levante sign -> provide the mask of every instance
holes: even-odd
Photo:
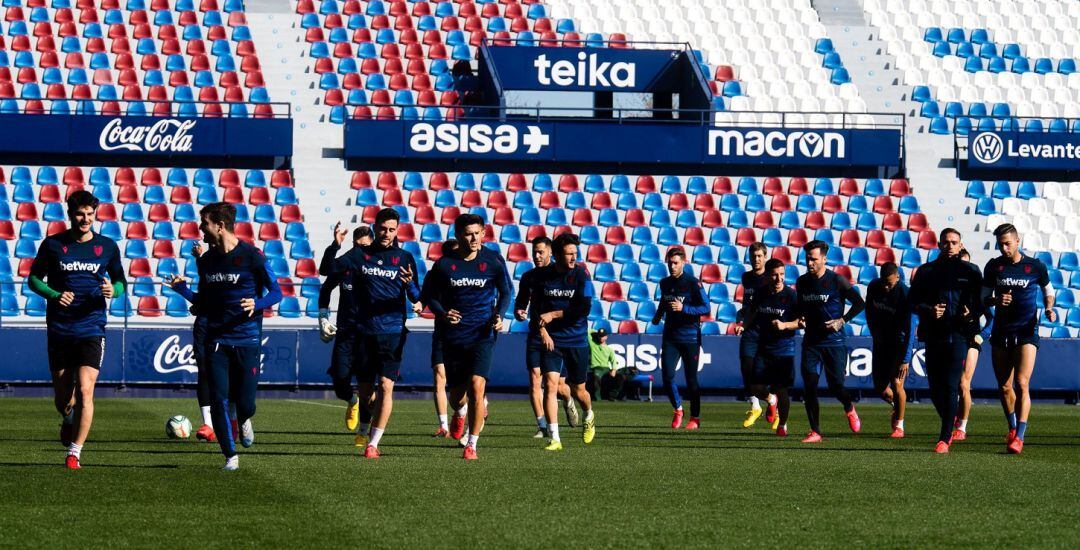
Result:
[[[1018,132],[983,132],[974,136],[969,143],[968,166],[972,168],[1052,170],[1080,170],[1080,134],[1064,133]]]

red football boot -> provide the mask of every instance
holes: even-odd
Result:
[[[474,445],[469,445],[465,447],[463,454],[463,460],[478,460],[477,452]]]
[[[950,443],[943,441],[938,441],[934,450],[935,454],[949,454]]]
[[[890,435],[890,438],[900,439],[905,437],[905,433],[904,430],[898,427],[895,427]]]
[[[1005,441],[1006,445],[1010,444],[1016,437],[1016,429],[1014,428],[1009,430],[1005,439]]]
[[[1006,449],[1008,454],[1021,454],[1023,448],[1024,442],[1023,440],[1015,436],[1007,445]]]
[[[364,458],[369,459],[377,459],[380,457],[380,453],[376,446],[368,445],[365,449],[363,454]]]
[[[962,441],[966,440],[966,431],[958,429],[954,429],[951,437],[952,441]]]
[[[465,422],[466,420],[464,416],[453,415],[450,424],[449,436],[453,439],[459,439],[464,436],[465,428]]]
[[[766,411],[766,421],[771,425],[776,419],[778,413],[776,404],[768,404]]]
[[[196,433],[196,438],[201,441],[214,442],[216,441],[216,437],[213,428],[207,424],[203,424]]]
[[[700,421],[697,417],[692,417],[688,422],[685,427],[686,430],[698,430],[700,427]]]
[[[72,454],[69,454],[66,459],[66,468],[76,470],[81,469],[80,460],[78,457]]]
[[[682,426],[682,422],[684,414],[683,409],[678,409],[673,412],[673,416],[671,425],[673,429],[678,429]]]
[[[787,437],[788,433],[785,427],[781,426],[776,429],[776,435],[780,437]]]
[[[861,428],[861,420],[858,415],[854,407],[852,410],[846,413],[847,418],[849,423],[849,427],[852,432],[856,433],[860,432]]]
[[[802,441],[802,443],[819,443],[823,441],[823,437],[818,433],[812,430]]]

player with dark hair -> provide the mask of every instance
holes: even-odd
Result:
[[[771,391],[775,396],[778,410],[775,432],[777,436],[786,437],[788,433],[787,423],[790,410],[789,388],[794,384],[795,335],[800,324],[796,315],[798,298],[796,292],[785,284],[785,266],[782,261],[774,258],[765,263],[764,269],[770,280],[770,284],[757,290],[749,303],[745,305],[746,314],[744,320],[748,328],[753,328],[759,335],[757,354],[754,365],[752,390],[756,395],[765,396]]]
[[[330,365],[327,372],[331,379],[335,395],[347,403],[345,419],[346,429],[352,432],[366,433],[366,425],[370,423],[371,416],[370,403],[365,402],[362,406],[353,386],[354,377],[358,378],[364,363],[365,357],[362,343],[355,333],[356,303],[352,294],[353,284],[351,271],[333,272],[333,262],[348,232],[339,223],[334,226],[334,238],[324,251],[319,267],[319,274],[327,277],[321,286],[318,299],[319,313],[318,320],[321,340],[328,343],[336,339],[333,346]],[[364,224],[353,230],[353,248],[360,248],[371,245],[373,239],[371,228]],[[332,292],[335,288],[339,289],[336,325],[330,322],[330,305]],[[357,379],[360,384],[366,381]]]
[[[861,422],[855,410],[853,401],[844,386],[849,351],[847,345],[844,327],[864,309],[865,304],[859,293],[848,280],[826,267],[828,244],[818,239],[804,245],[807,272],[797,279],[798,311],[804,331],[801,367],[804,386],[804,403],[811,429],[803,443],[816,443],[822,441],[819,419],[818,383],[824,371],[829,390],[842,403],[851,431],[858,433],[861,429]],[[845,301],[851,304],[845,313]]]
[[[659,282],[660,297],[656,313],[651,321],[655,326],[664,320],[661,355],[662,377],[669,400],[673,408],[672,429],[680,429],[684,415],[681,398],[675,379],[676,370],[681,360],[687,389],[691,403],[690,419],[686,426],[687,431],[700,429],[701,392],[697,381],[701,340],[701,316],[709,314],[709,301],[700,281],[686,270],[686,251],[681,247],[674,247],[668,250],[665,260],[670,274]]]
[[[200,313],[197,307],[193,303],[188,311],[195,316],[192,327],[192,355],[196,364],[197,374],[196,393],[203,424],[197,431],[195,435],[198,440],[210,442],[216,442],[211,411],[212,397],[209,386],[210,377],[207,368],[205,353],[206,323],[206,317]],[[201,243],[195,243],[191,249],[191,253],[196,262],[203,252]],[[174,287],[184,278],[177,275],[164,279],[165,286]],[[233,429],[235,439],[237,435],[237,430]]]
[[[975,335],[969,345],[960,382],[958,410],[952,434],[952,441],[961,441],[966,439],[966,430],[972,404],[971,384],[981,351],[983,343],[989,340],[994,322],[994,306],[984,308],[983,314],[986,320],[979,333]],[[1012,410],[1015,402],[1015,396],[1010,385],[1008,391],[1002,397],[1006,410]],[[962,249],[959,255],[962,261],[970,262],[970,254],[966,249]]]
[[[920,267],[913,278],[909,299],[913,311],[919,315],[918,337],[925,345],[925,368],[932,400],[941,420],[939,436],[934,452],[941,454],[948,453],[952,439],[952,429],[958,406],[958,389],[970,343],[979,330],[978,320],[982,314],[981,293],[982,278],[976,266],[960,259],[959,254],[962,247],[961,236],[957,229],[947,228],[941,231],[938,242],[940,253],[936,259]]]
[[[107,300],[125,293],[126,281],[118,247],[114,241],[93,231],[99,201],[89,191],[77,190],[68,197],[67,206],[70,229],[44,239],[31,266],[28,282],[30,289],[47,300],[46,312],[47,346],[55,407],[61,416],[60,441],[67,448],[66,467],[72,469],[81,469],[81,451],[90,431],[94,414],[94,391],[104,356]]]
[[[392,208],[385,208],[377,212],[373,226],[374,238],[371,245],[353,248],[331,262],[329,273],[351,273],[355,336],[364,350],[364,360],[357,374],[361,402],[366,404],[374,392],[370,432],[357,434],[357,446],[364,444],[363,457],[376,460],[380,455],[378,447],[393,410],[393,390],[400,373],[401,362],[407,334],[405,323],[410,304],[419,301],[419,288],[414,279],[417,271],[413,255],[397,246],[397,233],[401,216]]]
[[[559,451],[563,449],[558,427],[557,394],[563,369],[572,395],[580,404],[584,412],[583,441],[587,444],[591,443],[595,435],[595,416],[592,409],[591,396],[585,387],[590,365],[590,352],[588,342],[588,317],[594,292],[589,274],[577,260],[579,239],[569,231],[556,237],[553,244],[554,263],[540,268],[529,289],[533,306],[538,317],[539,335],[543,345],[540,359],[544,380],[544,406],[551,438],[545,449],[549,451]]]
[[[487,378],[490,372],[496,334],[502,330],[504,313],[510,304],[511,290],[505,264],[499,254],[483,246],[484,219],[474,214],[462,214],[455,220],[454,233],[459,247],[454,254],[444,255],[433,265],[423,284],[422,301],[443,324],[441,329],[442,349],[450,392],[450,406],[456,411],[450,425],[450,437],[458,439],[464,436],[466,415],[470,431],[462,457],[467,460],[477,460],[476,446],[482,430],[486,413],[485,397]]]
[[[753,242],[748,249],[748,256],[751,269],[741,274],[741,283],[743,290],[742,302],[744,305],[737,314],[739,322],[735,327],[735,333],[740,336],[740,369],[744,386],[744,392],[750,402],[750,409],[746,412],[742,427],[749,429],[763,413],[759,398],[751,390],[751,386],[757,353],[758,334],[754,327],[748,327],[744,321],[745,307],[752,299],[755,292],[759,289],[769,285],[769,277],[765,270],[765,265],[768,252],[766,245],[760,242]],[[769,395],[766,419],[774,430],[777,428],[778,420],[776,413],[776,396]]]
[[[263,311],[281,301],[282,292],[261,251],[238,237],[234,232],[236,211],[232,203],[218,202],[202,207],[200,228],[209,247],[198,259],[199,292],[195,295],[182,280],[176,282],[174,289],[195,305],[199,313],[206,317],[205,357],[212,398],[211,411],[215,433],[226,460],[223,470],[237,470],[239,466],[229,409],[230,401],[235,403],[235,419],[240,426],[240,442],[246,448],[254,443],[255,435],[250,421],[256,410],[255,401],[259,374]]]
[[[904,419],[906,407],[906,395],[904,384],[913,353],[914,321],[908,299],[909,289],[900,279],[899,268],[894,262],[887,262],[881,266],[879,278],[874,279],[867,287],[866,304],[866,324],[872,337],[872,371],[874,388],[881,398],[892,406],[890,438],[904,438]]]
[[[522,275],[519,282],[519,291],[515,297],[514,304],[515,318],[520,321],[529,320],[529,329],[526,345],[526,367],[529,373],[529,394],[538,427],[535,438],[550,437],[547,419],[544,410],[541,365],[541,355],[544,347],[539,335],[539,316],[536,312],[536,307],[528,308],[532,298],[530,290],[533,285],[533,279],[540,273],[539,269],[550,264],[552,251],[552,240],[545,236],[538,236],[532,240],[532,256],[534,267]],[[568,424],[574,428],[580,420],[579,414],[572,398],[563,371],[558,388],[558,397],[562,401]]]
[[[1047,268],[1041,260],[1023,254],[1020,248],[1020,238],[1016,228],[1010,224],[1001,224],[994,231],[1000,256],[989,261],[983,272],[983,295],[985,306],[995,306],[996,315],[990,337],[992,360],[998,384],[1001,390],[1002,402],[1009,424],[1009,431],[1006,443],[1008,453],[1021,454],[1031,407],[1029,384],[1035,364],[1039,343],[1039,307],[1038,294],[1042,293],[1042,312],[1050,322],[1055,322],[1057,318],[1054,308],[1055,297],[1052,290]],[[1015,400],[1015,408],[1009,407],[1011,398]]]

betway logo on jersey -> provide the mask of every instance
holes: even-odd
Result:
[[[546,297],[559,298],[572,298],[575,293],[575,289],[559,289],[547,288],[544,290]]]
[[[1030,281],[1026,279],[1016,278],[1009,277],[1011,278],[1002,278],[997,281],[1004,286],[1014,287],[1025,288],[1029,285]]]
[[[842,158],[846,156],[846,141],[844,134],[828,131],[796,131],[787,133],[779,131],[742,130],[738,129],[722,130],[712,129],[708,135],[708,155],[784,158]]]
[[[761,313],[779,316],[783,316],[787,311],[787,309],[783,308],[763,306],[759,306],[757,309],[759,313]]]
[[[454,287],[482,287],[485,285],[486,279],[480,278],[470,278],[467,277],[463,278],[453,278],[449,279],[450,285]]]
[[[206,276],[206,281],[212,283],[224,283],[235,284],[238,282],[240,274],[235,273],[211,273]]]
[[[804,294],[799,297],[806,302],[826,302],[830,299],[828,294]]]
[[[76,261],[64,262],[60,262],[61,269],[64,271],[89,271],[91,272],[96,271],[100,268],[100,264],[92,262],[86,262],[75,260]]]
[[[150,124],[124,126],[122,118],[114,118],[104,127],[99,136],[99,146],[104,151],[124,150],[138,152],[159,152],[164,153],[191,152],[194,138],[188,133],[198,124],[196,120],[163,119]]]
[[[489,153],[508,154],[517,153],[520,148],[527,147],[526,154],[533,155],[550,144],[550,136],[546,134],[537,126],[529,125],[523,135],[516,126],[508,124],[493,125],[480,123],[474,124],[443,123],[435,125],[428,123],[419,123],[412,126],[409,146],[414,152],[427,153],[434,151],[442,153],[472,153],[485,154]]]
[[[382,277],[391,279],[395,279],[398,272],[394,270],[366,265],[360,267],[364,275]]]
[[[611,62],[599,61],[597,53],[589,54],[580,51],[577,56],[577,64],[569,60],[549,61],[545,53],[541,55],[532,63],[537,70],[537,81],[543,85],[564,86],[630,88],[636,86],[636,64],[628,62]]]
[[[891,314],[896,314],[896,308],[886,302],[879,300],[872,300],[868,304],[878,310]]]

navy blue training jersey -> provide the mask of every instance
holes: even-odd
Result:
[[[334,261],[333,272],[351,271],[352,291],[356,327],[362,334],[393,334],[403,332],[410,302],[420,301],[419,288],[415,279],[418,273],[412,254],[399,247],[382,248],[378,244],[365,247],[355,247]],[[400,269],[408,267],[414,275],[414,281],[405,285],[400,278]]]
[[[473,260],[465,261],[455,254],[447,254],[437,260],[423,281],[422,300],[435,314],[443,315],[450,310],[456,310],[463,316],[458,324],[445,323],[442,327],[441,337],[446,341],[457,345],[466,345],[494,337],[493,325],[495,314],[504,317],[511,300],[511,291],[505,264],[499,254],[485,247],[480,249]]]
[[[553,311],[563,311],[563,317],[554,321],[546,326],[549,335],[557,347],[588,347],[588,316],[594,294],[590,276],[581,264],[577,264],[574,268],[562,273],[556,265],[550,265],[536,269],[531,289],[536,316]]]
[[[197,259],[199,278],[199,291],[196,297],[196,302],[200,315],[205,316],[207,325],[207,344],[220,344],[236,346],[260,345],[263,315],[262,310],[271,307],[281,301],[282,295],[279,285],[268,268],[265,256],[254,246],[240,240],[235,248],[226,253],[215,247],[211,247]],[[241,308],[241,299],[255,299],[255,311],[251,316]]]
[[[796,281],[799,315],[806,319],[803,346],[812,346],[833,347],[846,345],[845,330],[833,331],[825,327],[825,321],[843,318],[849,320],[863,310],[864,303],[861,297],[846,279],[827,269],[820,278],[808,272],[802,275]],[[852,306],[849,312],[845,315],[845,301],[850,301]]]
[[[333,261],[340,246],[335,242],[325,249],[320,265],[320,274],[327,276],[320,288],[318,303],[319,309],[329,309],[332,292],[335,288],[339,289],[336,323],[338,327],[350,327],[354,324],[356,304],[352,295],[353,284],[351,269],[343,272],[332,272]]]
[[[885,290],[884,282],[880,278],[874,280],[867,286],[866,307],[866,324],[874,341],[883,344],[893,344],[905,346],[911,341],[912,311],[908,300],[909,290],[907,286],[899,282],[889,291]]]
[[[699,280],[685,270],[680,277],[669,276],[662,279],[659,284],[661,295],[659,308],[663,310],[665,318],[663,334],[664,338],[677,343],[695,343],[700,342],[700,334],[701,316],[709,314],[709,301]],[[680,313],[668,310],[667,304],[675,301],[682,302],[683,309]]]
[[[797,317],[798,296],[795,290],[786,286],[778,292],[774,292],[771,288],[763,287],[758,289],[748,306],[752,326],[759,335],[758,350],[774,356],[786,357],[795,355],[795,337],[797,330],[777,330],[771,325],[775,319],[784,322],[794,321]]]
[[[996,296],[1011,291],[1012,303],[1006,307],[997,306],[992,332],[993,337],[1033,334],[1037,329],[1039,312],[1042,308],[1039,299],[1040,289],[1050,284],[1048,270],[1041,260],[1024,255],[1015,264],[1003,257],[998,257],[989,261],[984,269],[983,282],[984,287],[994,290]]]
[[[105,333],[107,304],[100,287],[107,277],[113,282],[125,282],[124,270],[120,260],[120,253],[115,241],[94,232],[87,242],[76,242],[69,230],[43,240],[31,268],[30,275],[43,279],[50,288],[61,293],[69,291],[75,296],[73,302],[65,307],[56,300],[49,300],[46,309],[46,322],[49,333],[57,336],[75,338],[103,337]]]
[[[741,283],[743,287],[743,310],[750,303],[754,295],[758,290],[769,286],[768,274],[765,272],[758,274],[751,271],[746,271],[741,276]],[[756,328],[744,326],[743,338],[757,338]],[[739,314],[746,314],[741,309]]]
[[[921,266],[914,275],[909,293],[909,302],[913,310],[919,316],[918,337],[920,341],[932,341],[951,338],[955,335],[972,339],[979,331],[979,320],[984,310],[982,299],[982,276],[977,267],[956,257],[939,256],[935,260]],[[940,319],[935,317],[934,309],[937,304],[944,304],[945,312]],[[963,315],[966,308],[968,315]]]
[[[539,325],[538,324],[539,314],[537,311],[537,304],[532,295],[532,291],[540,267],[534,267],[522,275],[519,281],[518,288],[518,292],[514,300],[514,311],[528,308],[528,338],[533,339],[538,338]]]

